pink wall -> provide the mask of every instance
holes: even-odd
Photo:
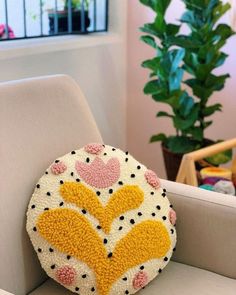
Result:
[[[155,119],[156,113],[160,110],[168,110],[162,105],[158,104],[149,97],[143,94],[143,87],[148,78],[148,71],[139,66],[143,60],[153,57],[155,53],[151,48],[139,41],[141,34],[138,29],[141,26],[146,22],[153,20],[153,14],[149,9],[140,4],[138,0],[128,0],[128,33],[127,37],[128,51],[128,81],[127,131],[127,146],[129,151],[138,159],[149,167],[157,172],[160,177],[165,177],[164,166],[161,151],[159,143],[155,143],[149,144],[149,139],[152,134],[163,132],[170,134],[174,131],[169,120],[165,119]],[[222,68],[219,73],[229,72],[232,76],[227,82],[226,86],[223,91],[216,93],[210,103],[221,102],[223,105],[223,113],[218,114],[213,117],[214,121],[214,125],[208,129],[206,136],[213,139],[227,139],[232,137],[236,137],[236,47],[236,37],[233,37],[228,43],[225,50],[230,56]],[[183,4],[178,0],[174,0],[172,7],[168,12],[168,16],[172,21],[178,18],[183,8]],[[227,16],[224,20],[228,21]]]

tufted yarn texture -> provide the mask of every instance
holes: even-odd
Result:
[[[134,294],[159,275],[170,259],[176,245],[176,214],[166,195],[166,190],[162,187],[159,179],[156,174],[137,161],[128,153],[107,145],[92,143],[55,160],[46,171],[36,185],[35,190],[29,204],[27,214],[27,230],[42,266],[49,276],[68,289],[75,293],[83,295],[93,294],[102,295],[111,295]]]

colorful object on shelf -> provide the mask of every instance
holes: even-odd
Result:
[[[199,188],[200,188],[211,191],[213,190],[213,186],[209,184],[202,184],[204,185],[200,185]]]
[[[231,180],[232,176],[232,171],[228,169],[219,167],[208,167],[206,168],[202,168],[200,172],[202,179],[204,179],[208,177],[216,177],[223,178]]]
[[[6,39],[7,37],[7,29],[8,27],[8,32],[10,40],[11,39],[15,38],[15,35],[11,27],[10,26],[6,27],[6,25],[4,24],[0,24],[0,39]]]
[[[235,195],[235,189],[234,185],[231,181],[227,181],[222,180],[218,181],[213,187],[213,189],[215,192],[231,195]]]
[[[206,177],[206,178],[202,180],[203,185],[204,184],[208,184],[213,186],[215,184],[219,181],[221,180],[230,181],[230,180],[225,178],[219,177]]]
[[[94,144],[89,144],[58,159],[50,166],[37,184],[29,205],[27,215],[27,230],[42,266],[49,276],[73,292],[83,295],[93,294],[100,295],[113,295],[134,294],[157,276],[168,263],[175,248],[176,240],[176,214],[168,200],[165,189],[161,188],[160,180],[154,172],[149,170],[137,161],[127,152],[125,153],[108,145]]]

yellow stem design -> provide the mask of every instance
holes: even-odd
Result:
[[[112,257],[108,258],[105,248],[101,239],[96,231],[87,219],[76,211],[71,209],[52,209],[41,214],[38,219],[37,226],[39,233],[43,237],[51,244],[60,251],[68,255],[71,255],[87,264],[94,272],[96,276],[98,293],[101,295],[108,295],[112,285],[125,272],[129,269],[147,261],[151,259],[164,257],[169,249],[171,244],[169,235],[163,223],[159,221],[153,221],[147,220],[133,227],[131,231],[116,244]]]
[[[142,190],[136,185],[126,185],[112,194],[105,208],[101,203],[96,194],[90,189],[84,185],[80,183],[70,182],[65,182],[60,188],[60,193],[65,201],[70,203],[74,203],[77,207],[85,209],[97,219],[98,219],[102,228],[104,232],[108,234],[110,231],[113,220],[129,210],[137,208],[141,205],[144,199],[144,194]]]

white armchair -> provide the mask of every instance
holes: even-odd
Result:
[[[86,102],[77,84],[70,78],[66,76],[52,76],[0,84],[0,161],[1,165],[0,174],[0,286],[0,295],[10,294],[21,295],[29,294],[34,295],[63,295],[71,293],[48,278],[41,268],[31,245],[25,229],[25,216],[27,205],[33,191],[34,185],[50,162],[57,157],[90,142],[102,142],[100,134]],[[167,189],[168,195],[176,210],[178,218],[177,229],[178,237],[177,250],[173,259],[166,268],[153,282],[139,293],[145,295],[190,295],[236,295],[236,198],[206,191],[196,188],[163,180],[162,184]]]

